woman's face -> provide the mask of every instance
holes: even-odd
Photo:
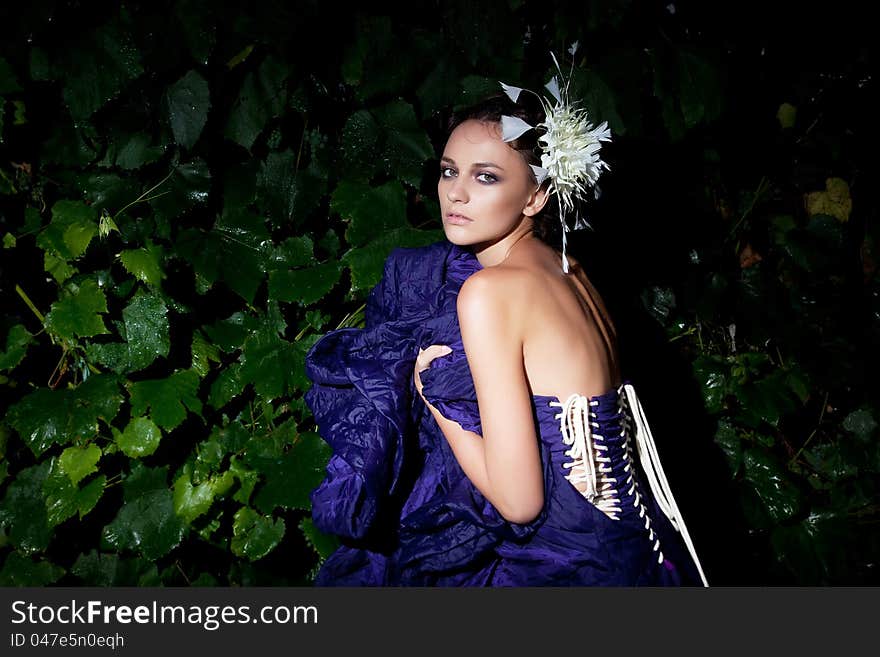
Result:
[[[529,167],[520,154],[501,140],[500,124],[492,122],[482,122],[472,119],[463,122],[455,128],[448,138],[441,161],[438,195],[445,234],[449,241],[460,246],[492,243],[511,233],[521,222],[524,216],[534,215],[543,205],[543,194],[537,194],[537,186],[531,178]]]

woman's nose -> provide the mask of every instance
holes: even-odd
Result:
[[[467,193],[463,184],[461,183],[459,178],[454,178],[447,187],[447,197],[450,202],[465,201],[467,200]]]

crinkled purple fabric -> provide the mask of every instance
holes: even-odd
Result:
[[[551,398],[534,396],[536,428],[539,432],[545,485],[545,505],[538,518],[522,525],[505,520],[465,476],[440,429],[413,386],[413,370],[418,350],[433,344],[450,345],[452,353],[436,359],[421,375],[424,396],[446,417],[481,435],[480,415],[458,325],[456,299],[463,280],[482,267],[471,252],[443,240],[425,247],[395,249],[386,260],[383,276],[368,297],[365,328],[333,330],[315,343],[306,356],[306,372],[313,384],[304,397],[333,453],[323,482],[311,493],[313,523],[322,531],[339,536],[343,544],[321,566],[315,584],[344,586],[565,585],[661,585],[682,583],[672,559],[658,565],[641,520],[612,521],[582,498],[564,478],[564,449]],[[650,507],[657,534],[674,543],[671,526]],[[607,407],[603,422],[615,422],[616,389],[600,398]]]

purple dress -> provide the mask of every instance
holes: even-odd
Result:
[[[479,411],[457,321],[456,298],[464,279],[482,267],[472,253],[445,240],[424,247],[395,249],[387,258],[382,279],[369,294],[365,329],[343,328],[324,335],[307,353],[306,371],[313,384],[304,397],[322,434],[333,450],[324,481],[311,493],[313,522],[321,531],[339,536],[343,544],[321,565],[315,585],[356,586],[650,586],[699,584],[698,575],[679,535],[659,508],[637,459],[631,437],[634,416],[623,387],[589,399],[580,397],[581,409],[587,409],[602,472],[604,510],[584,497],[567,478],[573,460],[562,421],[572,407],[553,397],[533,395],[533,408],[544,472],[544,508],[535,520],[522,524],[506,521],[465,476],[438,425],[414,388],[413,371],[418,350],[433,344],[450,345],[452,354],[435,359],[421,375],[424,396],[446,417],[460,423],[463,428],[481,434]]]

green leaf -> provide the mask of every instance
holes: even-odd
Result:
[[[308,268],[283,271],[274,271],[270,274],[269,283],[269,298],[280,301],[291,302],[297,302],[303,305],[309,305],[321,299],[332,290],[340,278],[342,267],[338,261],[330,261]]]
[[[345,165],[346,179],[360,180],[367,183],[379,167],[376,157],[378,151],[380,135],[380,129],[376,120],[369,111],[362,109],[352,114],[345,123],[340,140],[341,154]]]
[[[98,434],[98,418],[109,424],[115,417],[123,398],[119,391],[117,379],[112,375],[100,374],[91,376],[78,387],[72,390],[53,390],[42,388],[31,393],[9,409],[7,419],[36,456],[40,455],[54,443],[64,445],[76,439],[87,440]]]
[[[42,587],[56,582],[67,572],[62,568],[46,560],[42,559],[35,561],[30,557],[13,550],[7,557],[0,572],[0,587]]]
[[[308,544],[312,547],[323,561],[339,548],[340,544],[338,537],[330,534],[325,534],[316,528],[310,517],[304,517],[300,522],[298,526],[302,532]]]
[[[159,286],[165,275],[161,265],[163,257],[163,250],[161,246],[154,244],[148,240],[144,247],[123,251],[120,255],[120,259],[125,269],[138,279],[152,286]]]
[[[396,181],[391,181],[377,188],[371,187],[365,183],[342,180],[331,196],[331,209],[339,214],[349,224],[344,236],[351,246],[361,246],[369,242],[373,236],[407,225],[406,216],[406,193],[402,185]]]
[[[233,537],[231,543],[232,552],[237,555],[255,561],[265,556],[275,548],[281,541],[285,532],[285,524],[283,519],[274,520],[270,517],[266,517],[247,507],[243,507],[235,513],[233,524]]]
[[[156,586],[158,582],[158,571],[154,564],[140,557],[124,558],[114,553],[101,553],[94,549],[86,554],[80,554],[76,561],[71,569],[71,573],[82,580],[83,585],[104,587],[115,586],[134,586],[143,587]]]
[[[314,244],[312,240],[309,236],[301,236],[287,239],[275,248],[272,259],[273,265],[276,269],[283,269],[295,267],[300,267],[315,264],[314,249]]]
[[[145,492],[131,500],[126,495],[126,502],[112,522],[103,528],[102,539],[115,549],[137,551],[147,559],[154,560],[163,556],[179,545],[185,533],[185,528],[181,519],[174,511],[172,492],[166,488]]]
[[[89,444],[84,447],[73,446],[66,448],[59,457],[58,464],[60,471],[67,475],[70,481],[73,485],[77,485],[83,479],[90,474],[97,471],[97,464],[102,455],[101,449],[96,444]]]
[[[198,139],[207,120],[208,112],[211,106],[208,82],[194,70],[190,70],[179,80],[168,89],[165,99],[165,106],[174,136],[176,142],[185,148],[191,149]]]
[[[37,235],[37,245],[46,250],[64,259],[75,259],[84,254],[91,240],[97,232],[98,226],[97,222],[98,214],[95,208],[80,201],[60,200],[53,205],[51,222]]]
[[[382,129],[384,138],[378,158],[385,166],[385,173],[394,176],[418,190],[421,185],[423,164],[434,155],[433,147],[425,131],[421,126],[411,105],[402,100],[396,100],[372,111]]]
[[[10,329],[6,339],[6,346],[5,351],[0,352],[0,370],[12,370],[24,359],[29,345],[34,343],[33,335],[21,324],[16,324]]]
[[[739,470],[742,464],[742,442],[735,427],[724,421],[720,421],[714,439],[715,443],[720,447],[726,458],[730,471],[731,477],[735,477]]]
[[[241,365],[238,363],[234,363],[221,371],[218,377],[212,382],[207,403],[212,407],[219,410],[235,397],[241,393],[243,388],[247,384],[241,380]]]
[[[89,117],[98,109],[117,96],[128,83],[143,73],[140,57],[141,50],[134,44],[132,26],[128,24],[123,15],[123,20],[115,20],[92,31],[81,33],[79,39],[68,47],[75,56],[63,57],[56,62],[60,69],[57,79],[64,81],[63,97],[75,120],[80,121]]]
[[[264,513],[271,514],[277,507],[308,511],[310,507],[309,493],[320,484],[325,475],[325,469],[331,454],[330,446],[316,434],[307,432],[299,435],[293,447],[280,458],[272,459],[253,458],[249,456],[247,460],[250,465],[264,474],[266,482],[258,491],[254,501],[257,508]]]
[[[211,231],[206,233],[194,230],[181,231],[177,244],[177,252],[194,265],[195,271],[211,285],[221,279],[247,302],[251,302],[269,267],[272,251],[270,237],[262,218],[242,209],[226,209]]]
[[[340,258],[351,268],[352,287],[351,294],[371,289],[380,281],[384,268],[384,263],[389,253],[397,246],[409,247],[422,246],[435,242],[443,238],[443,230],[418,230],[408,227],[403,227],[386,232],[365,246],[350,249]]]
[[[206,376],[210,370],[210,362],[220,362],[220,351],[216,346],[209,342],[201,331],[197,330],[193,334],[193,338],[191,348],[191,369],[197,372],[200,377]]]
[[[273,328],[264,328],[246,339],[240,361],[241,365],[239,373],[241,383],[252,383],[256,392],[267,399],[274,399],[294,390],[296,373],[304,368],[304,354],[297,344],[289,342],[280,337]]]
[[[118,167],[125,170],[135,170],[156,161],[162,156],[164,149],[160,146],[151,144],[151,139],[149,135],[141,132],[137,132],[127,136],[126,140],[121,143],[116,150],[113,162]]]
[[[204,482],[194,486],[188,474],[181,475],[174,483],[174,505],[175,511],[187,524],[191,524],[194,520],[208,511],[212,505],[216,497],[225,494],[233,484],[233,473],[228,471],[221,475],[217,475]]]
[[[237,312],[224,319],[203,327],[205,331],[214,343],[225,352],[231,352],[241,348],[247,336],[259,329],[261,325],[258,319],[253,316],[241,312]]]
[[[259,202],[267,211],[274,226],[279,227],[292,226],[297,229],[317,207],[327,188],[327,178],[314,166],[297,169],[297,154],[289,149],[282,152],[270,152],[260,170],[257,189]]]
[[[16,247],[17,240],[15,236],[8,232],[3,235],[3,249],[11,249]],[[0,124],[0,129],[2,129],[2,124]]]
[[[701,388],[704,406],[707,412],[713,414],[721,412],[725,396],[727,392],[727,379],[729,375],[729,367],[716,356],[699,356],[693,363],[693,375]]]
[[[62,284],[76,273],[76,269],[70,265],[66,260],[55,255],[46,250],[44,253],[44,270],[54,278],[58,284]]]
[[[93,280],[85,280],[79,288],[73,284],[69,285],[63,298],[53,303],[50,310],[45,319],[45,327],[50,333],[68,340],[73,340],[77,337],[88,337],[109,332],[106,327],[99,313],[107,312],[106,299],[103,292]]]
[[[671,288],[664,288],[656,286],[644,289],[640,297],[645,308],[661,325],[665,325],[670,314],[676,307],[676,300],[674,292]]]
[[[151,419],[143,417],[135,417],[130,421],[125,430],[116,436],[116,442],[122,452],[133,459],[151,455],[155,452],[159,445],[162,435],[161,431]]]
[[[184,421],[188,409],[197,415],[201,414],[202,406],[197,394],[200,381],[198,373],[192,370],[181,370],[164,379],[148,380],[131,383],[129,387],[131,399],[132,414],[136,416],[143,415],[149,407],[152,421],[167,431],[174,429]]]
[[[122,482],[125,502],[131,502],[148,493],[159,490],[167,490],[168,466],[152,467],[145,466],[141,461],[131,462],[131,471]]]
[[[0,95],[6,95],[15,93],[22,90],[16,79],[14,72],[5,58],[0,57]]]
[[[166,306],[158,296],[139,293],[122,312],[125,342],[87,345],[86,352],[89,357],[119,373],[128,373],[144,369],[150,365],[160,356],[167,356],[170,348],[169,329]]]
[[[803,503],[801,491],[792,481],[786,471],[770,453],[760,448],[749,448],[743,454],[743,461],[745,468],[745,477],[760,501],[763,508],[772,521],[781,522],[794,516],[800,511]]]
[[[865,407],[849,413],[843,422],[843,428],[854,434],[861,440],[866,442],[870,440],[878,425],[870,410]]]
[[[678,54],[678,59],[680,82],[680,105],[686,128],[690,129],[702,121],[709,122],[714,120],[720,115],[722,102],[722,93],[719,81],[723,78],[722,73],[706,59],[695,52],[687,50],[681,50]]]
[[[0,506],[0,525],[6,529],[9,541],[21,551],[26,554],[43,551],[48,547],[53,532],[49,525],[43,487],[49,468],[49,462],[43,462],[23,470],[10,482]]]
[[[43,484],[49,527],[54,527],[78,513],[80,520],[93,509],[103,494],[106,483],[106,477],[101,475],[92,480],[81,488],[71,483],[70,479],[59,467],[58,460],[53,457],[50,462],[49,472]]]
[[[246,467],[238,458],[232,457],[230,461],[230,471],[239,482],[240,486],[239,490],[233,495],[233,499],[238,502],[245,505],[249,504],[250,498],[259,480],[259,473]]]
[[[269,55],[262,63],[256,73],[250,72],[246,75],[238,96],[230,111],[225,133],[227,137],[249,150],[270,119],[282,115],[286,104],[286,93],[285,82],[290,73],[286,65]]]
[[[149,201],[157,215],[168,221],[175,219],[190,209],[205,205],[208,200],[211,187],[211,173],[206,161],[198,156],[189,161],[178,165],[174,167],[171,177],[152,193],[153,198]],[[149,187],[161,182],[161,178],[152,183]]]

